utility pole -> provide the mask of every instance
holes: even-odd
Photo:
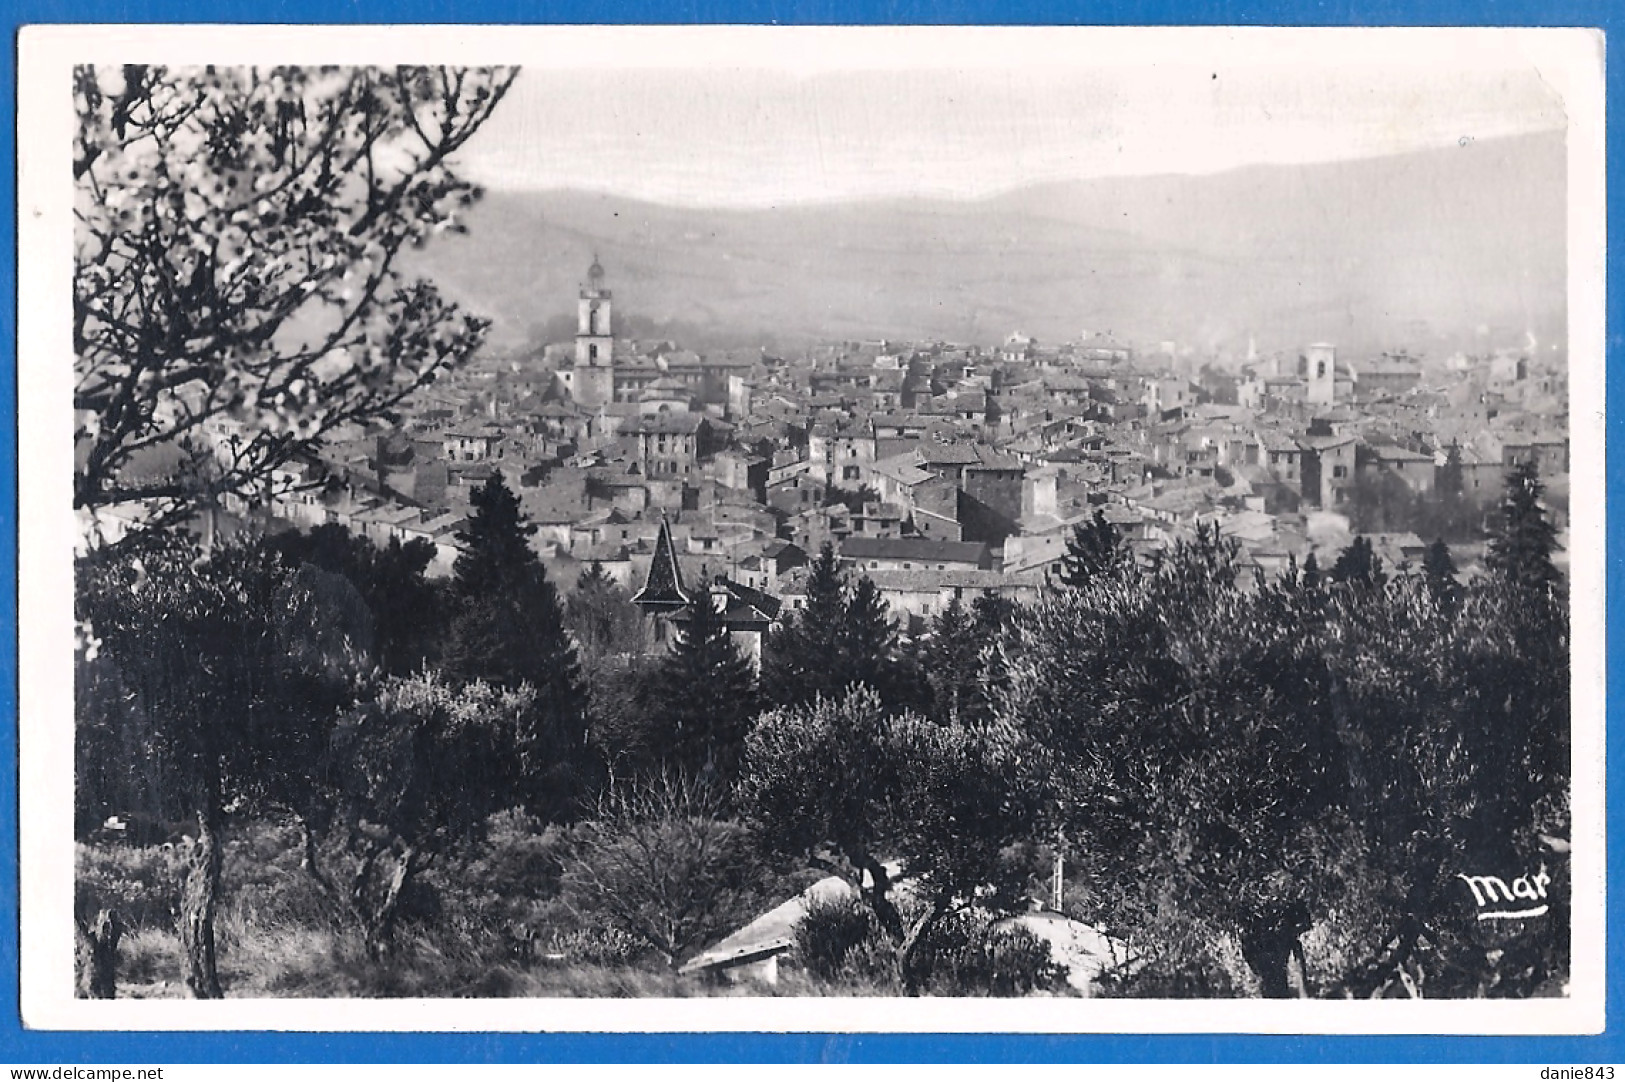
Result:
[[[1058,836],[1054,854],[1051,889],[1050,909],[1057,913],[1062,912],[1064,889],[1064,859],[1061,836]]]

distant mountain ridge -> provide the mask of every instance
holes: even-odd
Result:
[[[1563,133],[1548,133],[1346,163],[1255,166],[1215,175],[1096,179],[1040,184],[976,201],[894,199],[762,209],[710,209],[668,206],[580,191],[492,192],[468,215],[469,234],[440,237],[416,256],[416,267],[493,322],[490,349],[515,353],[573,334],[574,293],[595,253],[607,269],[622,334],[678,338],[699,349],[764,342],[786,348],[815,338],[931,338],[992,343],[1019,329],[1047,342],[1074,339],[1084,330],[1240,353],[1251,335],[1266,350],[1326,339],[1356,352],[1402,345],[1433,351],[1520,340],[1525,329],[1546,341],[1563,334],[1566,291],[1566,163]]]

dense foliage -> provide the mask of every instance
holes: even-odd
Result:
[[[708,591],[701,591],[672,641],[670,648],[643,686],[646,713],[652,725],[664,767],[707,782],[723,792],[736,778],[745,738],[760,703],[755,663],[740,650]]]
[[[821,696],[836,696],[856,682],[874,689],[889,706],[896,708],[918,706],[926,696],[920,672],[902,646],[899,631],[880,592],[866,575],[851,584],[831,545],[827,542],[811,568],[804,608],[786,615],[766,640],[763,665],[764,696],[772,703],[789,706],[809,703]]]
[[[811,706],[784,708],[765,714],[750,732],[740,797],[771,846],[847,877],[859,891],[893,946],[898,975],[905,988],[919,987],[915,957],[923,939],[949,917],[974,905],[998,911],[1019,906],[1030,868],[1010,851],[1028,839],[1037,823],[1036,810],[1015,783],[1020,765],[1020,741],[1008,728],[940,724],[911,713],[889,714],[874,690],[857,685],[840,700],[819,698]],[[894,880],[907,877],[917,912],[905,912],[894,895]]]
[[[1384,568],[1360,537],[1323,578],[1310,564],[1265,583],[1242,571],[1236,546],[1205,527],[1143,569],[1124,559],[1024,607],[990,598],[951,603],[911,639],[894,627],[871,583],[850,584],[828,551],[814,567],[807,605],[776,634],[768,656],[771,698],[755,699],[755,672],[711,607],[696,607],[668,649],[648,654],[645,637],[608,635],[593,653],[593,683],[552,690],[618,588],[588,568],[564,609],[529,546],[529,526],[499,475],[481,490],[453,581],[427,582],[421,553],[398,547],[366,552],[338,530],[201,551],[188,537],[160,535],[79,562],[78,740],[81,927],[116,909],[128,914],[123,936],[85,937],[150,970],[150,938],[171,925],[181,933],[180,976],[200,996],[248,979],[217,961],[215,924],[225,921],[226,964],[254,938],[241,923],[250,882],[263,894],[257,917],[331,937],[331,980],[381,995],[550,989],[549,958],[612,981],[671,995],[676,966],[822,874],[841,877],[848,902],[812,905],[787,957],[810,991],[1020,995],[1066,988],[1047,945],[1005,918],[1024,911],[1063,854],[1066,911],[1122,946],[1095,988],[1117,995],[1532,995],[1567,979],[1568,618],[1536,479],[1512,477],[1489,574],[1463,580],[1442,540],[1416,570]],[[1462,875],[1546,876],[1552,904],[1544,918],[1481,923]],[[564,662],[545,671],[515,649],[474,651],[471,631],[510,598],[526,599],[528,644]],[[445,985],[408,975],[432,957]],[[101,824],[112,816],[128,834],[116,848]],[[825,659],[791,665],[790,642]]]
[[[1090,855],[1082,911],[1155,955],[1181,938],[1166,929],[1171,914],[1236,943],[1266,993],[1370,994],[1426,951],[1455,953],[1453,980],[1487,982],[1504,947],[1473,932],[1456,876],[1466,868],[1529,869],[1555,857],[1539,839],[1567,833],[1568,727],[1567,623],[1564,607],[1517,575],[1447,594],[1420,575],[1385,581],[1362,539],[1343,554],[1328,586],[1292,580],[1250,588],[1238,576],[1233,546],[1201,530],[1146,576],[1116,575],[1052,597],[1019,618],[1002,646],[1004,685],[995,691],[995,716],[1025,730],[1044,750],[1041,783],[1073,846]],[[1302,937],[1315,926],[1352,913],[1371,926],[1365,954],[1322,976],[1332,986],[1305,990]],[[1541,962],[1502,989],[1528,988],[1563,970],[1562,918],[1528,933],[1549,949]]]

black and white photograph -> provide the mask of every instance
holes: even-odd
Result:
[[[19,394],[24,1007],[30,1025],[244,1028],[803,1029],[1592,1032],[1602,1025],[1603,604],[1602,47],[1587,31],[608,27],[370,31],[97,27],[24,32],[20,187],[23,291]],[[195,1001],[253,1000],[253,1015]]]

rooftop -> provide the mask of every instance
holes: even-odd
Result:
[[[977,564],[984,562],[988,555],[987,547],[981,543],[948,541],[917,538],[879,538],[849,537],[840,543],[839,554],[846,559],[909,559],[950,561]]]

